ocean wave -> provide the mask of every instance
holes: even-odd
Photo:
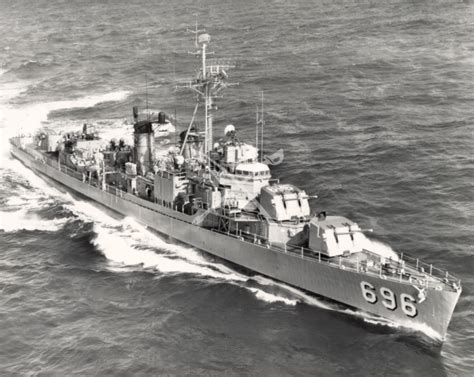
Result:
[[[335,310],[336,306],[332,306],[295,288],[289,286],[258,275],[251,277],[236,271],[222,263],[210,261],[199,251],[190,247],[168,242],[161,237],[151,232],[132,218],[128,217],[122,220],[115,219],[93,205],[83,201],[75,201],[64,205],[85,221],[93,222],[93,229],[95,236],[91,243],[111,262],[110,269],[115,272],[125,272],[145,270],[151,270],[170,275],[187,273],[206,278],[210,278],[214,281],[236,285],[253,293],[257,299],[269,303],[282,303],[293,306],[300,302],[326,309]],[[249,281],[257,282],[258,287],[248,285]],[[269,292],[275,288],[280,292]]]
[[[34,60],[28,60],[18,65],[18,68],[26,68],[30,69],[39,66],[46,66],[47,64],[39,62],[40,61]]]
[[[300,302],[326,309],[335,310],[332,306],[295,288],[258,275],[250,277],[234,270],[224,264],[213,261],[208,261],[204,255],[196,249],[167,242],[160,237],[152,233],[132,218],[125,218],[121,223],[121,228],[109,228],[95,225],[94,230],[97,234],[94,244],[99,248],[108,259],[127,267],[137,266],[141,269],[153,269],[167,274],[188,273],[225,282],[248,290],[254,294],[257,299],[269,303],[282,303],[293,306]],[[258,287],[248,285],[250,281],[256,282]],[[275,289],[279,292],[269,292]]]
[[[207,260],[203,254],[195,249],[167,242],[160,237],[152,233],[132,218],[126,218],[120,222],[101,216],[101,220],[109,220],[108,224],[94,222],[95,237],[93,243],[104,255],[108,259],[114,263],[110,268],[115,271],[129,271],[134,267],[140,269],[151,269],[167,274],[189,273],[206,278],[210,278],[232,284],[249,291],[259,300],[269,303],[281,303],[292,306],[300,302],[327,310],[339,310],[340,305],[327,302],[305,293],[301,290],[259,275],[250,277],[234,270],[221,263]],[[87,210],[87,217],[99,215],[99,213]],[[248,284],[254,281],[258,286]]]
[[[75,200],[68,194],[60,194],[66,202],[63,206],[75,214],[81,221],[93,223],[94,237],[92,243],[107,259],[114,263],[113,268],[120,266],[127,267],[137,266],[147,269],[153,269],[165,273],[191,273],[223,280],[239,281],[243,282],[249,279],[244,275],[240,274],[223,265],[214,264],[208,261],[196,251],[188,247],[166,242],[165,240],[149,231],[143,226],[131,218],[117,219],[90,203],[80,200]]]
[[[361,318],[365,322],[377,326],[381,326],[413,332],[421,333],[427,336],[433,340],[438,342],[443,340],[442,335],[429,326],[423,323],[421,324],[415,324],[411,322],[406,321],[402,321],[394,322],[388,319],[383,318],[361,310],[348,309],[341,310],[340,312],[353,316]]]
[[[298,302],[298,300],[294,299],[293,300],[283,297],[271,294],[264,291],[260,289],[254,288],[248,288],[250,291],[254,293],[257,298],[261,300],[269,303],[273,303],[280,302],[290,306],[295,306]]]
[[[353,316],[361,319],[366,323],[376,326],[381,326],[421,333],[436,341],[442,340],[441,335],[426,324],[415,324],[408,322],[395,322],[369,313],[361,310],[347,308],[345,305],[327,300],[323,300],[304,292],[299,289],[289,286],[283,283],[276,282],[262,276],[257,276],[252,278],[260,284],[277,286],[290,294],[288,297],[277,295],[271,295],[264,291],[264,294],[255,292],[257,297],[268,302],[282,302],[288,305],[294,305],[298,302],[302,302],[323,309],[333,311],[347,315]]]
[[[139,268],[156,270],[166,274],[185,273],[226,280],[233,280],[238,279],[237,275],[224,274],[208,266],[201,264],[192,263],[176,253],[169,252],[164,254],[157,253],[156,251],[144,248],[140,245],[135,244],[127,235],[120,234],[120,230],[115,228],[108,228],[101,226],[94,226],[94,232],[97,234],[92,243],[103,253],[106,258],[115,263],[123,265],[128,267],[133,266],[141,266]]]
[[[1,124],[8,120],[8,119],[5,113],[8,109],[10,107],[6,105],[10,100],[18,96],[27,90],[29,83],[24,82],[13,81],[15,82],[5,82],[1,84],[0,89],[0,110],[2,110],[0,113],[0,124]],[[1,71],[0,76],[7,72],[5,71]]]
[[[45,222],[51,216],[58,215],[57,208],[57,202],[64,200],[63,194],[50,186],[43,180],[16,160],[13,159],[9,161],[9,169],[0,169],[4,180],[0,181],[0,192],[4,198],[1,201],[1,211],[12,212],[21,210],[27,211],[37,216],[42,217],[46,214]],[[23,213],[18,212],[19,216]],[[60,217],[64,217],[63,213]]]
[[[298,298],[288,298],[283,295],[275,294],[267,291],[263,288],[251,287],[247,285],[249,277],[235,271],[220,263],[210,262],[196,250],[167,242],[157,236],[151,234],[147,235],[143,230],[127,226],[115,228],[94,224],[94,231],[97,235],[92,242],[103,254],[107,259],[113,263],[110,269],[116,272],[124,271],[126,272],[133,271],[135,266],[139,270],[154,270],[166,275],[189,274],[212,280],[205,280],[209,282],[223,282],[234,285],[249,291],[259,300],[269,303],[281,303],[292,306],[299,302]],[[270,282],[264,285],[271,285]],[[279,284],[275,282],[276,287]]]
[[[44,181],[29,170],[16,160],[10,160],[9,169],[1,171],[4,177],[9,176],[9,171],[13,171],[27,180],[25,181],[17,176],[0,182],[0,190],[5,193],[10,193],[8,197],[2,201],[2,209],[0,212],[0,229],[9,232],[14,232],[22,230],[56,231],[60,229],[68,222],[69,218],[61,216],[57,218],[57,213],[51,213],[45,217],[45,216],[39,212],[50,209],[55,202],[56,198],[60,198],[61,193],[47,185]]]
[[[52,67],[58,67],[61,65],[50,59],[41,61],[32,59],[21,63],[15,67],[8,70],[8,73],[11,73],[18,77],[26,78],[27,77],[32,77],[30,78],[36,77],[43,72],[52,69]]]
[[[119,264],[112,267],[117,271],[116,267],[122,265],[129,272],[131,267],[137,266],[141,269],[153,269],[165,273],[189,273],[205,277],[210,277],[217,280],[236,285],[253,293],[257,299],[270,303],[278,302],[293,306],[299,302],[329,310],[337,310],[338,304],[330,305],[315,297],[309,295],[298,289],[259,275],[250,277],[234,270],[221,263],[207,260],[203,254],[195,249],[189,247],[167,242],[160,237],[152,233],[132,218],[125,218],[122,222],[113,221],[107,225],[95,223],[94,230],[97,235],[93,242],[96,247],[110,260]],[[258,287],[248,285],[250,281],[256,282]],[[93,212],[87,210],[88,216]]]
[[[7,199],[7,200],[5,203],[6,205],[15,207],[17,206],[21,206],[29,203],[29,201],[28,201],[23,198],[18,196],[14,196]]]
[[[299,289],[280,282],[277,282],[271,279],[267,278],[263,276],[258,275],[251,278],[259,284],[263,286],[272,286],[276,287],[280,289],[287,294],[292,301],[294,299],[300,302],[323,309],[330,310],[338,310],[339,306],[338,304],[329,302],[330,301],[324,301]]]
[[[16,200],[22,200],[30,202],[36,206],[39,202],[31,202],[38,199],[56,199],[62,201],[68,201],[73,200],[71,196],[62,192],[53,186],[49,184],[43,179],[37,175],[31,170],[27,168],[19,161],[10,157],[7,161],[8,163],[8,167],[4,167],[2,173],[5,177],[8,171],[13,172],[18,176],[27,181],[23,183],[19,178],[14,182],[21,183],[21,188],[15,187],[15,196],[22,198]],[[8,188],[8,184],[3,183],[4,188]]]
[[[17,209],[19,208],[29,210],[37,210],[42,208],[46,206],[50,206],[54,201],[53,199],[49,197],[36,192],[32,192],[24,188],[22,189],[16,188],[14,195],[10,196],[4,203],[4,206],[10,207],[7,209]]]
[[[278,302],[293,306],[303,298],[305,302],[322,307],[326,307],[316,299],[312,299],[295,289],[262,277],[252,277],[239,273],[223,264],[210,261],[198,251],[189,247],[167,242],[159,236],[152,233],[133,219],[128,217],[119,221],[90,203],[74,200],[64,205],[83,221],[93,223],[93,229],[95,236],[92,240],[92,244],[111,262],[109,269],[114,272],[124,272],[150,270],[169,275],[181,274],[185,273],[212,279],[207,282],[225,282],[248,290],[254,294],[257,299],[270,303]],[[247,285],[249,279],[253,280],[263,287],[273,285],[292,293],[298,292],[293,298],[269,292],[261,287],[251,287]]]
[[[130,218],[126,218],[122,221],[105,223],[94,222],[94,231],[96,235],[93,241],[94,245],[111,261],[126,267],[137,266],[146,269],[152,269],[166,274],[189,273],[205,277],[210,277],[221,281],[245,283],[249,277],[239,273],[221,264],[208,261],[202,254],[192,248],[168,242],[159,236],[152,233],[143,226]]]
[[[48,231],[53,232],[61,229],[68,220],[67,218],[47,220],[34,214],[29,213],[23,209],[18,211],[0,211],[0,230],[8,232],[13,232],[25,230],[34,231],[34,230],[43,231]]]

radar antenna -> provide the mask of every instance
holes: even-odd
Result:
[[[187,32],[195,34],[195,49],[197,50],[199,49],[198,38],[199,33],[201,33],[205,32],[205,29],[198,29],[198,15],[196,14],[194,14],[195,18],[195,30],[187,29]],[[188,52],[191,54],[196,54],[196,52]]]

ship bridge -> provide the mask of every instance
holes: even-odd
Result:
[[[235,168],[235,176],[246,177],[249,179],[262,178],[267,177],[265,178],[270,178],[270,171],[268,166],[262,163],[254,162],[256,163],[244,163],[238,164]]]
[[[257,162],[251,162],[249,163],[241,163],[237,164],[232,172],[221,172],[217,178],[218,184],[222,191],[224,204],[243,209],[250,210],[256,210],[255,204],[250,203],[260,194],[262,188],[268,185],[271,178],[271,174],[267,165]]]

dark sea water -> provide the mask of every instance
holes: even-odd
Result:
[[[474,368],[473,154],[474,96],[474,3],[467,1],[188,1],[117,1],[0,0],[0,134],[2,139],[0,173],[0,376],[49,375],[147,376],[151,375],[350,376],[392,375],[415,376],[472,376]],[[264,91],[267,153],[283,147],[286,159],[272,174],[318,195],[317,208],[352,218],[366,228],[373,228],[376,240],[446,269],[463,280],[463,293],[454,314],[446,341],[442,344],[421,331],[380,323],[372,318],[232,266],[146,230],[131,219],[124,219],[39,178],[9,157],[7,138],[19,131],[31,132],[43,124],[60,129],[78,128],[85,122],[95,122],[106,136],[127,132],[133,104],[145,108],[147,91],[149,108],[177,114],[180,131],[191,117],[194,98],[188,91],[174,91],[175,84],[192,77],[199,62],[186,52],[193,50],[193,39],[185,30],[194,26],[195,16],[211,35],[215,56],[233,58],[237,67],[229,75],[240,85],[227,90],[219,103],[215,132],[218,136],[226,124],[235,124],[242,139],[254,139],[255,107]]]

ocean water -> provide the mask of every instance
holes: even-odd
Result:
[[[473,244],[474,4],[469,1],[215,1],[124,1],[0,0],[0,336],[0,375],[106,375],[325,376],[341,375],[468,376],[474,372],[474,277]],[[228,74],[239,85],[228,89],[218,103],[214,134],[218,135],[229,122],[235,125],[242,139],[254,140],[255,109],[263,90],[265,101],[265,152],[285,149],[285,162],[272,170],[281,181],[294,183],[319,198],[313,203],[317,209],[348,216],[366,228],[373,228],[375,240],[446,269],[463,280],[463,291],[444,344],[434,339],[423,329],[404,329],[235,267],[147,230],[129,218],[123,218],[38,177],[9,156],[8,137],[18,132],[30,132],[43,125],[60,129],[78,128],[85,122],[95,122],[103,135],[114,136],[129,132],[132,105],[177,115],[178,132],[191,120],[194,95],[174,87],[194,75],[198,60],[187,52],[193,50],[193,36],[185,30],[194,27],[195,18],[211,35],[215,56],[233,59],[236,67]]]

